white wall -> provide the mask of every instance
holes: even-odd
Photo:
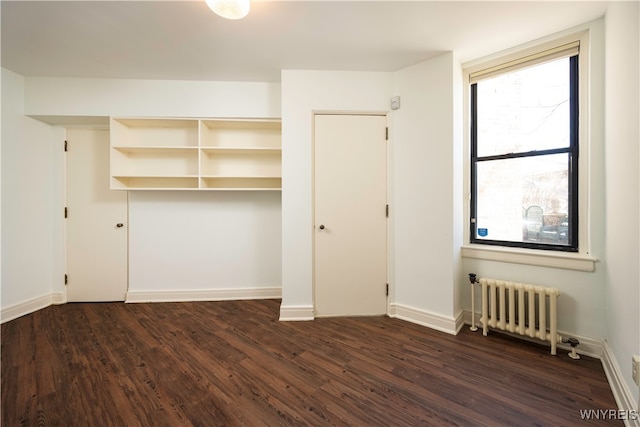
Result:
[[[63,136],[60,130],[24,116],[24,77],[2,68],[2,192],[2,275],[1,304],[3,321],[48,305],[60,299],[63,288],[62,249],[62,202],[60,198]]]
[[[640,283],[640,127],[639,123],[640,67],[640,8],[638,2],[611,2],[606,17],[606,95],[605,100],[606,140],[605,150],[606,166],[606,211],[605,236],[606,257],[605,296],[607,305],[605,336],[620,366],[623,378],[633,394],[636,406],[639,398],[638,387],[633,383],[631,375],[631,355],[640,353]]]
[[[589,254],[598,259],[594,272],[585,272],[559,268],[553,268],[467,258],[463,258],[463,276],[469,273],[476,273],[480,277],[491,277],[555,287],[560,290],[561,296],[558,301],[558,324],[561,331],[570,335],[601,340],[605,337],[605,269],[606,259],[604,249],[604,162],[603,158],[604,148],[604,34],[603,21],[599,20],[579,28],[568,30],[563,36],[587,29],[590,31],[589,44],[590,65],[588,72],[590,83],[588,90],[590,98],[589,111],[581,113],[589,115],[588,141],[581,141],[581,157],[588,160],[589,174],[580,176],[586,178],[579,184],[588,190],[584,195],[588,204],[589,222],[582,214],[580,219],[588,228],[589,242],[579,242],[589,247]],[[468,279],[461,277],[466,283],[467,290],[462,293],[465,308],[469,310],[471,305]]]
[[[394,73],[394,94],[401,96],[401,108],[393,112],[392,214],[393,230],[392,241],[393,267],[391,314],[452,333],[456,332],[456,319],[461,312],[459,294],[459,251],[461,240],[462,143],[460,133],[460,101],[461,71],[453,53],[447,53],[427,61]]]
[[[130,279],[127,301],[279,297],[281,286],[281,232],[280,194],[276,192],[170,192],[130,192],[129,215],[129,257]],[[14,98],[2,97],[16,109],[19,121],[60,135],[60,130],[23,116],[24,114],[55,123],[71,124],[106,123],[104,119],[110,116],[171,117],[235,117],[276,118],[280,116],[280,84],[270,83],[163,81],[47,78],[25,78],[15,76],[21,83],[16,89]],[[29,183],[27,190],[37,200],[46,200],[51,204],[63,207],[61,153],[42,150],[42,142],[36,144],[34,139],[32,151],[26,151],[31,145],[20,146],[20,151],[3,157],[3,161],[13,167],[6,172],[13,182]],[[31,274],[64,275],[61,249],[52,251],[38,245],[47,259],[38,262],[35,269],[22,263],[15,266],[15,276],[21,275],[26,267]],[[8,282],[4,282],[8,293],[19,293],[24,298],[35,298],[41,294],[25,286],[15,288]],[[37,160],[60,156],[60,160],[36,162],[20,169],[15,162],[33,155]],[[18,138],[32,140],[24,126],[14,131]],[[63,291],[64,287],[57,284],[52,288],[50,277],[45,293]],[[57,230],[41,230],[40,236],[56,236],[62,233]],[[2,238],[12,246],[22,234]],[[56,183],[55,191],[41,183]],[[37,168],[34,175],[28,168]],[[9,122],[3,115],[3,125]],[[92,120],[85,117],[95,117],[102,120]],[[8,304],[14,304],[16,298],[12,298]],[[23,214],[12,210],[15,216]]]
[[[266,296],[279,297],[281,285],[281,198],[279,192],[232,192],[154,191],[131,191],[129,197],[129,300],[188,299],[213,299],[242,298]]]
[[[589,44],[590,66],[588,72],[589,80],[588,141],[581,141],[581,155],[588,158],[588,177],[580,183],[589,187],[586,196],[588,207],[588,240],[589,254],[598,259],[594,272],[586,272],[467,258],[463,260],[463,273],[473,272],[486,277],[496,277],[557,287],[562,292],[558,302],[559,326],[564,334],[586,338],[586,345],[603,342],[603,363],[620,409],[637,409],[638,389],[631,379],[631,355],[640,353],[640,225],[640,176],[638,171],[640,162],[639,99],[639,8],[637,2],[611,2],[605,20],[599,20],[582,27],[590,30]],[[470,304],[469,292],[463,292],[464,307],[469,310]]]
[[[283,170],[282,213],[282,294],[281,319],[288,320],[313,318],[313,248],[312,233],[313,219],[312,165],[313,111],[343,112],[387,112],[389,108],[392,80],[391,73],[283,70],[282,75]]]
[[[456,265],[461,199],[460,180],[466,179],[459,171],[458,83],[460,79],[454,55],[447,54],[395,73],[308,71],[284,70],[281,85],[268,83],[176,82],[125,80],[26,78],[2,70],[2,308],[47,295],[57,289],[56,254],[58,229],[51,222],[59,212],[55,201],[58,160],[52,147],[55,130],[22,115],[45,116],[113,116],[274,117],[283,116],[282,264],[282,319],[313,317],[312,224],[312,115],[314,111],[387,112],[391,95],[402,95],[402,108],[390,115],[392,134],[391,226],[393,231],[391,260],[392,302],[414,308],[429,319],[452,321],[458,315],[460,293],[464,309],[470,309],[466,272],[559,287],[562,293],[559,303],[561,329],[573,335],[607,340],[626,386],[637,400],[638,392],[630,377],[630,355],[640,353],[639,238],[640,196],[638,110],[638,2],[612,2],[606,19],[607,55],[606,100],[605,95],[604,27],[601,21],[591,25],[590,145],[589,222],[591,253],[599,259],[594,273],[464,258],[460,274]],[[193,209],[195,195],[171,195],[164,204],[162,193],[132,196],[132,275],[134,287],[142,291],[157,290],[146,279],[158,279],[162,290],[173,289],[176,277],[144,277],[145,264],[163,265],[164,259],[149,259],[154,234],[162,235],[177,248],[191,250],[197,261],[182,264],[197,269],[196,281],[183,285],[183,289],[200,290],[218,286],[271,286],[278,273],[253,260],[260,281],[240,269],[222,276],[226,280],[208,282],[210,272],[198,270],[206,260],[196,248],[208,244],[199,236],[198,245],[188,245],[197,228],[191,222],[208,216],[205,209]],[[259,215],[232,222],[235,233],[242,233],[242,224],[274,224],[276,197],[263,194]],[[201,196],[212,210],[223,206],[229,196]],[[272,235],[259,234],[260,252],[276,247]],[[171,219],[177,224],[189,222],[189,238],[182,237],[178,228],[165,229]],[[230,219],[236,208],[218,210],[215,219]],[[231,241],[231,248],[237,252],[243,246]],[[214,269],[229,267],[218,259]],[[215,227],[207,233],[216,234],[223,231]],[[180,206],[189,207],[189,213],[180,212]]]
[[[32,116],[99,116],[200,117],[280,117],[280,84],[255,82],[214,82],[192,81],[100,79],[30,77],[26,79],[25,95],[25,114]]]

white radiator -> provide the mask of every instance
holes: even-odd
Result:
[[[557,298],[560,294],[558,289],[494,279],[482,278],[477,281],[473,280],[480,284],[482,297],[482,314],[480,319],[483,329],[483,335],[486,336],[490,327],[551,343],[551,354],[556,356],[556,344],[562,339],[557,332]],[[475,299],[472,286],[472,299]]]

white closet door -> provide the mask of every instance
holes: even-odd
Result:
[[[67,296],[69,302],[79,302],[124,301],[127,288],[127,191],[110,191],[109,152],[109,132],[105,130],[81,129],[67,129],[68,148],[67,157],[67,197],[68,217],[66,221],[67,253],[67,273],[68,277]]]
[[[354,316],[387,314],[386,282],[387,276],[387,226],[386,209],[387,173],[386,117],[367,115],[315,115],[315,215],[314,236],[315,240],[314,291],[316,316]]]

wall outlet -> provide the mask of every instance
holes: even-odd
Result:
[[[636,384],[636,385],[640,386],[640,355],[633,355],[632,358],[632,375],[633,379]]]

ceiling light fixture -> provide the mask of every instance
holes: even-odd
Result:
[[[250,0],[206,0],[206,3],[211,10],[220,16],[225,18],[234,20],[243,18],[249,13],[250,7]]]

